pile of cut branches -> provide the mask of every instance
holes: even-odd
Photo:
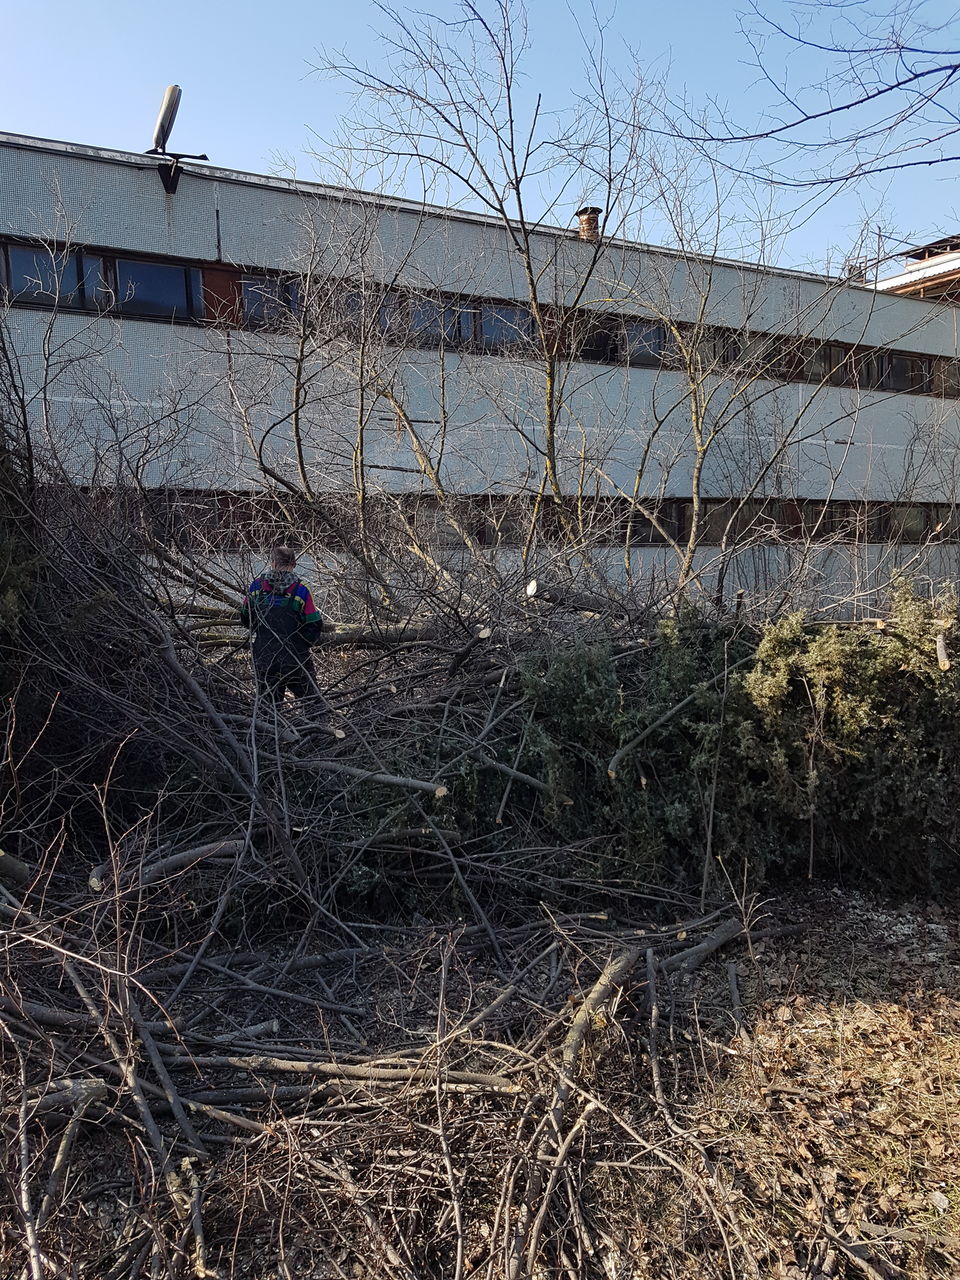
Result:
[[[870,905],[840,921],[841,904],[784,902],[777,921],[729,910],[678,921],[542,912],[489,938],[483,926],[350,926],[350,938],[317,928],[284,947],[168,952],[95,930],[81,901],[25,904],[6,892],[2,1089],[10,1211],[4,1217],[0,1275],[110,1277],[357,1277],[452,1278],[593,1277],[876,1277],[917,1280],[954,1275],[960,1248],[950,1232],[960,1213],[950,1172],[960,1169],[960,1152],[945,1113],[935,1124],[938,1084],[888,1010],[890,1054],[874,1055],[854,1027],[870,1014],[849,965],[847,929],[869,942]],[[960,1005],[921,997],[926,949],[922,917],[908,926],[918,939],[911,1016],[943,1070],[960,1063]],[[894,1157],[904,1122],[916,1126],[928,1147]],[[896,1092],[899,1054],[917,1062],[908,1096]],[[872,1174],[873,1159],[884,1159],[892,1172]],[[895,1127],[883,1136],[881,1110]]]
[[[8,705],[2,764],[0,1071],[9,1199],[3,1275],[154,1276],[484,1276],[762,1276],[835,1259],[888,1278],[904,1266],[850,1234],[857,1222],[830,1202],[813,1227],[798,1205],[807,1174],[789,1178],[790,1222],[759,1191],[769,1151],[749,1163],[718,1124],[691,1120],[701,1084],[730,1070],[746,1023],[734,976],[719,983],[726,1022],[706,1030],[698,974],[715,1002],[718,951],[763,940],[745,905],[767,867],[810,872],[845,839],[876,861],[877,833],[911,832],[883,855],[922,883],[956,857],[944,803],[960,764],[951,736],[960,683],[943,658],[947,620],[928,602],[906,601],[891,625],[821,626],[793,616],[765,629],[742,618],[646,618],[596,599],[540,591],[400,624],[331,635],[320,659],[326,705],[276,708],[254,695],[246,651],[197,641],[211,606],[173,607],[147,573],[133,583],[121,559],[74,556],[59,582],[64,621],[22,638],[26,661]]]
[[[526,924],[488,934],[476,924],[450,930],[356,926],[351,941],[328,938],[326,949],[214,950],[174,956],[133,936],[107,938],[82,900],[26,904],[4,891],[3,1116],[8,1141],[6,1174],[23,1239],[7,1238],[7,1270],[105,1276],[234,1274],[235,1254],[288,1260],[280,1273],[426,1276],[587,1274],[622,1233],[617,1207],[638,1160],[690,1182],[697,1221],[726,1240],[732,1256],[749,1255],[744,1226],[705,1150],[700,1173],[689,1174],[660,1143],[660,1129],[672,1124],[656,1048],[678,983],[714,953],[745,935],[740,917],[724,912],[673,924],[541,913]]]

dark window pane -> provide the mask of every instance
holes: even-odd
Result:
[[[737,363],[746,350],[748,340],[746,336],[731,330],[715,328],[707,328],[698,333],[692,329],[688,339],[691,343],[695,336],[695,352],[702,372],[717,372],[721,369]],[[654,327],[663,331],[663,347],[659,354],[659,359],[650,363],[658,363],[666,352],[666,332],[661,325]],[[655,348],[659,340],[656,333],[652,333],[648,343]]]
[[[828,538],[832,533],[831,516],[831,504],[812,500],[798,500],[794,505],[795,511],[788,511],[788,526],[790,530],[790,536],[807,539],[814,538]]]
[[[299,281],[288,278],[265,276],[247,276],[242,278],[241,287],[244,323],[253,328],[279,329],[289,323],[291,316],[299,310],[300,302]]]
[[[894,540],[912,544],[922,543],[932,531],[936,521],[931,519],[935,511],[934,507],[922,505],[913,506],[897,505],[892,510],[890,521],[890,537]]]
[[[849,541],[854,540],[860,523],[858,514],[862,505],[839,500],[810,504],[817,511],[817,527],[819,536],[825,539]]]
[[[829,379],[833,366],[831,360],[831,346],[824,344],[814,344],[807,349],[806,356],[805,369],[807,378],[818,383]]]
[[[783,364],[784,340],[777,337],[760,333],[746,333],[740,335],[740,348],[739,358],[746,370],[764,377],[774,377]]]
[[[381,335],[389,342],[398,342],[406,335],[405,314],[403,299],[395,293],[388,293],[381,301],[377,307],[376,318],[377,328]]]
[[[622,337],[622,354],[631,366],[652,366],[659,365],[667,350],[667,334],[664,326],[647,322],[627,322],[624,326]]]
[[[921,393],[929,393],[933,391],[934,384],[932,368],[932,361],[929,357],[921,356],[913,356],[909,358],[910,370],[910,390]]]
[[[909,357],[892,352],[880,353],[883,365],[881,387],[886,390],[899,391],[907,391],[913,388],[913,362]]]
[[[718,544],[730,534],[731,521],[737,505],[728,500],[711,501],[701,503],[697,533],[700,542],[710,544]]]
[[[883,388],[896,391],[914,391],[923,392],[930,388],[930,376],[929,363],[924,357],[895,352],[881,353],[884,361]]]
[[[925,357],[896,352],[877,352],[875,356],[877,367],[876,379],[872,384],[883,390],[914,392],[926,392],[932,389],[931,362]]]
[[[714,337],[718,360],[722,364],[727,366],[736,364],[742,359],[748,348],[749,340],[747,336],[736,331],[730,330],[722,330]]]
[[[948,504],[940,504],[933,507],[931,517],[932,531],[940,541],[957,541],[960,530],[960,512],[955,506]]]
[[[166,264],[118,259],[116,264],[117,278],[117,304],[122,312],[138,315],[185,319],[198,313],[200,294],[199,271]]]
[[[484,304],[480,306],[480,337],[482,345],[486,348],[499,350],[528,344],[533,332],[532,316],[527,308],[519,306]]]
[[[858,386],[862,389],[887,389],[887,384],[889,380],[889,353],[880,351],[869,353],[860,353],[855,363]]]
[[[334,311],[340,327],[349,332],[359,332],[362,325],[364,314],[364,295],[358,290],[351,289],[340,294],[334,305]]]
[[[457,338],[459,342],[466,344],[473,343],[476,339],[476,332],[478,324],[478,310],[474,307],[455,304],[453,308],[455,319]]]
[[[630,546],[641,544],[661,544],[677,534],[677,509],[679,504],[668,502],[641,504],[639,510],[632,502],[623,501],[624,512],[620,524],[621,541]]]
[[[379,335],[390,342],[405,342],[408,332],[407,312],[405,298],[400,294],[350,288],[335,294],[331,305],[324,308],[324,315],[331,316],[334,330],[338,335],[355,341],[374,338]]]
[[[425,345],[437,345],[460,342],[465,335],[462,330],[462,314],[456,307],[427,299],[414,299],[410,305],[410,326],[412,334]]]
[[[778,358],[773,358],[770,371],[772,376],[779,377],[787,381],[804,381],[809,375],[810,345],[794,338],[785,337],[778,339],[771,338],[771,342],[780,342],[781,350]]]
[[[851,387],[859,385],[859,365],[861,361],[861,353],[852,352],[837,344],[830,344],[826,349],[829,372],[828,379],[832,385],[843,387]]]
[[[77,308],[81,303],[76,253],[53,253],[44,249],[9,246],[10,279],[8,283],[12,300]]]
[[[613,328],[584,317],[578,323],[576,318],[571,324],[569,340],[564,344],[567,350],[577,358],[602,363],[616,363],[618,347],[616,334]]]
[[[935,376],[938,393],[949,398],[960,398],[960,361],[950,358],[937,358]]]
[[[921,375],[923,370],[915,371],[915,362],[913,358],[905,354],[888,351],[878,350],[860,357],[857,363],[859,385],[864,388],[889,391],[908,391],[914,389],[915,376],[918,371]]]

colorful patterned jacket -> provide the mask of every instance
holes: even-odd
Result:
[[[253,632],[253,658],[255,666],[262,671],[282,671],[308,665],[310,646],[318,640],[322,631],[322,621],[309,590],[293,572],[268,570],[251,583],[240,611],[240,620]]]

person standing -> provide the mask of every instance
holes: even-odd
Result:
[[[270,567],[250,584],[240,611],[241,622],[252,630],[252,656],[259,694],[281,703],[288,689],[296,698],[320,697],[310,650],[322,633],[322,621],[309,590],[296,573],[296,555],[288,545],[278,545],[272,549]]]

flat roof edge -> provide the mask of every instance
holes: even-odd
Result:
[[[414,210],[452,220],[500,228],[504,223],[490,215],[423,202],[413,199],[298,179],[259,174],[215,165],[208,162],[188,160],[182,173],[210,180],[259,187],[308,196],[361,204],[374,204],[387,209]],[[604,244],[621,249],[645,251],[679,260],[696,257],[722,266],[811,281],[815,283],[882,293],[887,290],[822,273],[716,256],[610,236]],[[0,147],[73,156],[144,169],[156,168],[161,156],[0,131]],[[528,228],[546,235],[578,240],[578,230],[553,224],[530,222]],[[924,299],[912,299],[929,306],[934,304]]]

